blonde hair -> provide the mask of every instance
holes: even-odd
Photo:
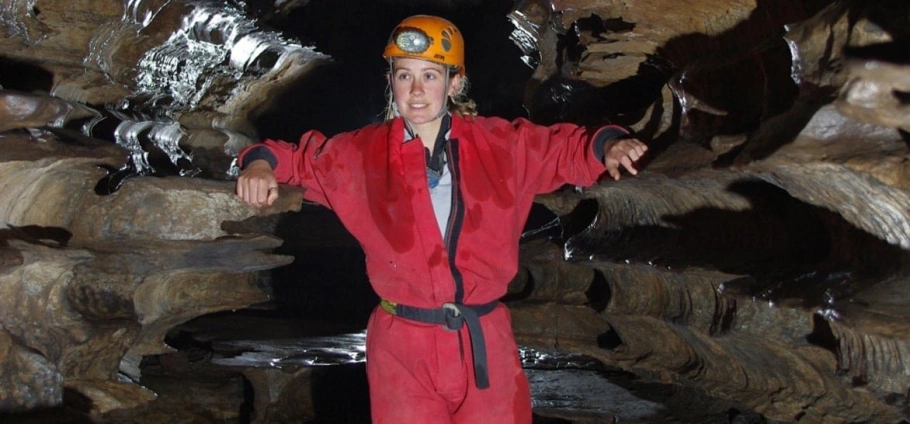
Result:
[[[468,92],[470,87],[470,83],[466,75],[462,75],[460,84],[455,94],[448,96],[447,104],[450,111],[457,114],[463,118],[470,119],[478,115],[476,104],[472,99],[468,97]],[[394,100],[394,96],[390,82],[387,86],[386,93],[387,104],[384,113],[384,120],[389,121],[398,116],[397,109]],[[455,74],[456,70],[450,70],[451,74]]]
[[[468,97],[468,92],[470,87],[470,83],[466,75],[462,75],[461,79],[461,83],[456,93],[448,98],[449,109],[464,118],[470,119],[478,115],[476,104],[472,99]]]

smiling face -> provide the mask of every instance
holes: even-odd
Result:
[[[443,65],[419,59],[409,58],[397,58],[393,60],[390,80],[395,103],[401,116],[417,127],[434,124],[440,117],[440,112],[445,105],[449,95],[454,94],[460,80],[460,75],[450,75],[450,81],[446,85],[446,71]]]

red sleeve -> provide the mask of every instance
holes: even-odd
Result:
[[[256,149],[264,147],[274,156],[275,164],[273,168],[276,179],[279,183],[297,185],[305,189],[304,198],[329,207],[323,191],[316,179],[314,173],[314,162],[317,158],[329,140],[321,133],[317,131],[308,131],[302,135],[298,144],[289,143],[284,141],[267,139],[258,144],[244,148],[238,156],[238,163],[243,164],[245,155]]]
[[[572,124],[562,123],[549,126],[541,126],[524,119],[519,119],[511,122],[516,133],[520,175],[524,178],[523,185],[528,190],[538,194],[550,192],[565,184],[588,186],[595,184],[605,170],[602,146],[595,146],[595,143],[604,143],[604,137],[597,137],[601,133],[606,134],[627,133],[621,127],[609,126],[596,129],[590,129]]]

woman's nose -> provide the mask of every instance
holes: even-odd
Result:
[[[410,92],[413,94],[422,94],[424,91],[423,87],[423,83],[419,81],[414,81],[414,83],[412,84]]]

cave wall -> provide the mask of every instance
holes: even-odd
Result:
[[[651,149],[639,177],[541,196],[538,202],[559,216],[560,233],[525,240],[521,268],[507,298],[519,342],[543,350],[580,353],[647,379],[692,388],[741,403],[773,420],[788,422],[897,422],[908,419],[908,399],[907,254],[910,244],[910,197],[907,167],[908,6],[900,2],[810,1],[663,2],[590,0],[519,1],[502,19],[512,25],[511,39],[531,72],[521,97],[528,116],[537,122],[620,123],[629,126]],[[0,411],[13,412],[60,406],[70,390],[90,399],[92,415],[127,410],[149,403],[156,393],[141,386],[141,359],[170,351],[163,338],[175,326],[208,313],[242,308],[270,300],[271,288],[260,278],[264,271],[285,265],[292,259],[276,253],[275,216],[300,209],[301,192],[287,186],[278,205],[259,211],[235,199],[231,182],[235,152],[259,138],[258,120],[279,94],[315,75],[331,58],[314,46],[273,29],[317,2],[90,1],[13,0],[0,7],[0,86],[1,143],[0,234],[0,341]],[[454,2],[426,2],[434,11],[454,10]]]

